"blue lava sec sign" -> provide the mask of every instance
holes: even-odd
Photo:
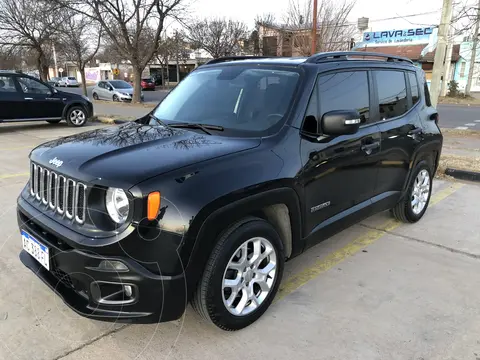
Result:
[[[434,31],[434,27],[425,27],[423,28],[415,28],[400,30],[393,30],[374,32],[365,32],[363,38],[363,42],[367,44],[387,44],[410,43],[428,43],[430,38]]]

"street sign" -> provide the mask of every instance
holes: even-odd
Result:
[[[58,71],[61,73],[63,73],[64,69],[63,71],[63,68],[59,68]]]
[[[116,77],[117,76],[121,73],[120,72],[118,68],[114,68],[116,69],[113,69],[113,73]]]

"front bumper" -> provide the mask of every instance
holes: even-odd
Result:
[[[122,94],[118,95],[120,100],[126,102],[131,102],[133,98],[133,95],[129,95]],[[142,93],[141,98],[142,102],[144,100],[144,96]]]
[[[50,248],[50,271],[44,268],[31,256],[27,252],[22,250],[20,254],[20,259],[24,265],[30,269],[48,286],[73,310],[83,316],[99,320],[124,322],[147,323],[170,321],[180,318],[185,310],[187,300],[186,295],[186,285],[184,275],[174,276],[164,276],[153,273],[131,258],[125,256],[99,255],[94,248],[90,250],[72,248],[68,245],[49,227],[43,227],[39,220],[28,213],[28,206],[18,206],[17,210],[19,227]],[[97,268],[102,260],[119,261],[127,267],[127,271],[118,271],[101,269]],[[131,296],[126,293],[116,294],[120,290],[124,290],[126,285],[131,288]]]

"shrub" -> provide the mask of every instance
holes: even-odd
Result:
[[[448,92],[447,96],[452,97],[456,97],[460,96],[460,92],[458,88],[458,84],[455,80],[451,80],[448,84]]]

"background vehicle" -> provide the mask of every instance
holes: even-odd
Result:
[[[156,85],[154,81],[150,78],[143,78],[145,79],[141,79],[141,84],[142,90],[154,90],[156,89]]]
[[[127,101],[128,102],[132,101],[132,98],[134,89],[132,85],[125,81],[121,80],[109,80],[107,81],[102,81],[98,82],[96,86],[92,90],[92,95],[95,100]],[[141,97],[142,101],[144,97],[142,92]]]
[[[238,330],[256,321],[267,309],[273,300],[281,282],[285,260],[293,258],[312,246],[351,225],[378,212],[390,209],[397,219],[412,223],[421,219],[427,209],[443,141],[436,111],[431,105],[423,72],[407,59],[382,54],[340,52],[316,54],[310,57],[293,59],[246,57],[215,59],[193,71],[149,114],[133,122],[51,141],[34,149],[31,154],[32,179],[18,199],[18,217],[24,243],[29,243],[30,236],[50,250],[54,262],[25,246],[20,259],[79,313],[97,319],[128,319],[139,322],[164,321],[180,318],[188,300],[203,318],[223,329]],[[73,185],[62,204],[40,190],[52,172],[64,179],[56,187],[64,189],[64,183]]]
[[[54,87],[58,86],[60,85],[58,85],[61,78],[59,77],[52,77],[49,81],[48,79],[48,84]]]
[[[58,86],[69,87],[78,87],[79,85],[75,77],[62,77],[58,82]]]
[[[78,127],[84,125],[93,114],[93,106],[87,97],[67,92],[59,91],[35,78],[27,75],[17,73],[1,72],[0,79],[0,122],[35,121],[46,121],[50,123],[58,123],[64,118],[69,125]]]

